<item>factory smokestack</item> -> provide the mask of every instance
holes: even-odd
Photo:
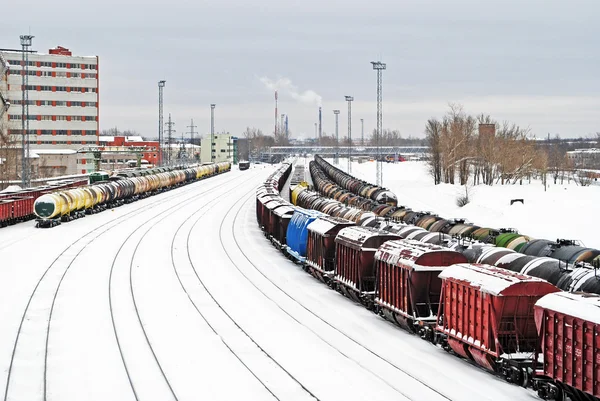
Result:
[[[319,107],[319,113],[318,117],[319,125],[319,132],[318,137],[320,141],[322,137],[322,109],[323,108]]]
[[[275,125],[274,134],[277,135],[278,116],[278,97],[277,90],[275,90]]]

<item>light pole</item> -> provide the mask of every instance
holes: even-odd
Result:
[[[32,44],[33,35],[21,35],[20,39],[22,47],[22,63],[23,61],[22,84],[23,88],[22,93],[22,130],[23,134],[22,139],[22,187],[25,188],[30,186],[30,168],[29,161],[30,157],[29,148],[29,118],[28,85],[28,60],[29,48]]]
[[[335,126],[336,146],[334,162],[336,165],[339,164],[339,133],[338,128],[339,126],[338,121],[339,123],[339,118],[340,110],[333,110],[333,112],[335,116]]]
[[[211,104],[211,161],[212,163],[216,156],[212,154],[215,152],[214,145],[214,110],[216,106],[216,104]]]
[[[365,119],[361,118],[361,146],[364,146],[364,120]]]
[[[376,185],[381,186],[383,185],[382,168],[382,164],[380,150],[380,140],[382,133],[382,71],[386,69],[386,64],[379,61],[371,62],[373,69],[377,71],[377,119],[376,140],[377,150],[376,169],[377,167]]]
[[[163,155],[162,151],[163,145],[163,90],[167,81],[163,80],[158,82],[159,94],[159,132],[158,134],[159,138],[158,143],[159,141],[159,146],[158,155],[159,153],[158,161],[158,165],[162,167],[163,159]]]
[[[345,99],[348,103],[348,164],[347,173],[351,175],[351,150],[352,146],[351,127],[351,102],[355,99],[351,96],[345,95]]]

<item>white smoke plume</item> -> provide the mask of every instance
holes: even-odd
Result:
[[[261,77],[260,80],[266,87],[273,91],[277,90],[281,94],[287,94],[297,101],[308,104],[315,104],[321,107],[322,101],[322,97],[313,90],[308,90],[301,92],[298,89],[289,78],[280,78],[274,81],[266,77]]]

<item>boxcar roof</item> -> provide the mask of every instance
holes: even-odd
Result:
[[[439,277],[443,279],[448,279],[461,282],[468,282],[470,286],[477,287],[482,291],[497,296],[501,296],[511,287],[529,283],[538,284],[526,287],[528,295],[540,295],[533,292],[540,291],[547,293],[548,286],[553,286],[544,280],[488,265],[482,264],[473,264],[463,263],[450,266],[440,273]]]
[[[536,306],[550,310],[598,324],[600,324],[600,296],[595,294],[583,293],[577,293],[558,292],[546,295],[536,302]]]
[[[376,259],[393,265],[397,265],[401,264],[414,270],[421,271],[444,268],[450,264],[467,262],[466,258],[459,253],[437,245],[425,243],[415,240],[401,239],[386,242],[379,247],[375,255]],[[442,262],[447,254],[446,263]],[[433,253],[437,255],[432,257]]]
[[[360,248],[371,238],[379,237],[393,239],[398,239],[397,235],[383,231],[379,231],[368,227],[352,226],[343,229],[338,233],[335,239],[336,243],[342,243],[349,246]]]
[[[325,235],[329,231],[334,228],[341,225],[346,226],[351,226],[355,224],[353,222],[342,218],[329,216],[323,216],[314,221],[308,226],[308,230],[316,233],[320,235]]]

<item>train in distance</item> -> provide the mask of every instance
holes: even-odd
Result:
[[[250,165],[250,162],[248,161],[240,161],[239,164],[239,170],[245,170],[249,169]]]

